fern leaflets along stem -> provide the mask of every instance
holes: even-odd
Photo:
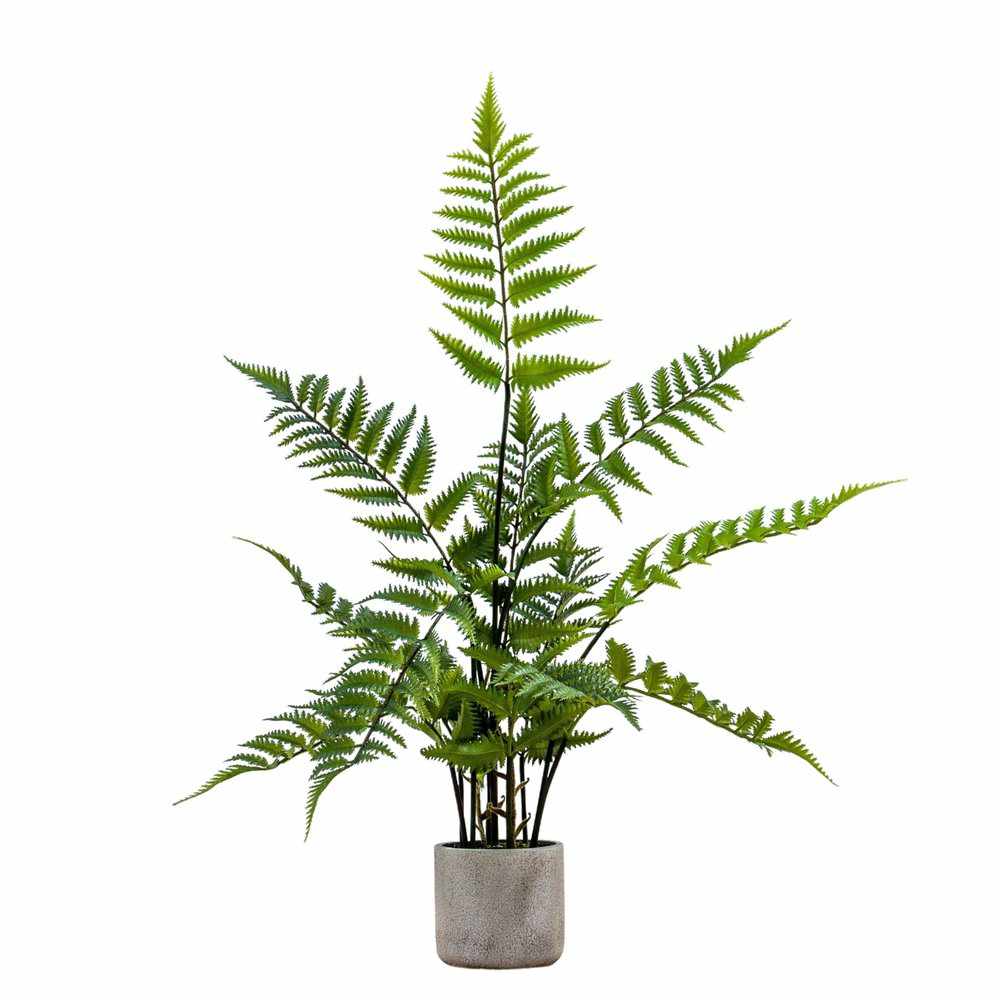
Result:
[[[361,755],[366,749],[375,728],[381,720],[388,706],[422,646],[434,631],[444,614],[443,608],[435,616],[422,638],[415,643],[376,711],[361,741],[357,746],[354,755],[345,767],[352,767],[357,763]]]
[[[620,619],[621,611],[612,618],[602,624],[591,638],[581,655],[581,660],[586,660],[589,654],[597,643],[610,627]],[[733,544],[725,550],[729,551],[748,544],[760,544],[756,539],[747,538]],[[641,597],[645,592],[651,588],[652,584],[648,584],[636,590],[634,594],[635,598]],[[783,533],[789,535],[806,529],[809,525],[802,527],[790,527]],[[669,572],[672,577],[692,563],[687,562]]]
[[[666,407],[653,414],[640,424],[638,428],[621,441],[606,455],[586,466],[576,477],[576,481],[581,481],[602,461],[619,452],[627,445],[632,443],[640,434],[656,425],[660,418],[674,410],[681,404],[688,402],[706,388],[710,388],[724,376],[724,371],[707,380],[701,385],[674,400]],[[553,515],[548,515],[538,524],[522,550],[517,566],[512,565],[511,592],[516,584],[523,567],[524,562],[541,532]]]
[[[295,403],[295,407],[309,422],[320,428],[323,433],[336,443],[338,447],[349,452],[362,464],[374,473],[398,498],[409,510],[419,524],[424,535],[435,547],[448,570],[453,569],[450,559],[424,517],[395,482],[376,465],[369,461],[367,456],[355,450],[350,443],[334,433],[331,429],[311,415],[301,404]]]
[[[729,733],[747,741],[756,746],[757,745],[751,737],[712,719],[710,716],[697,713],[689,706],[673,701],[668,698],[641,688],[625,685],[624,690],[653,699],[682,710]]]

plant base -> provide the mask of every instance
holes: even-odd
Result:
[[[545,841],[534,848],[472,848],[443,843],[435,845],[435,907],[437,954],[448,965],[472,968],[525,968],[551,965],[562,955],[564,940],[564,889],[563,844]]]

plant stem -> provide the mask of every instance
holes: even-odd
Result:
[[[461,778],[457,775],[454,767],[449,764],[449,771],[457,806],[460,833],[459,840],[461,845],[466,845],[468,838],[465,824],[464,807],[464,799]]]
[[[506,770],[506,813],[505,817],[506,831],[506,846],[512,849],[515,845],[515,834],[517,822],[517,815],[516,778],[514,766],[514,758],[512,754],[507,757]],[[510,725],[513,729],[513,719]]]
[[[551,769],[547,767],[537,806],[537,810],[530,843],[532,847],[538,847],[538,840],[544,809],[550,788],[566,745],[566,738],[562,737],[559,746],[551,765]],[[551,740],[547,752],[547,759],[551,756],[552,746]]]
[[[497,192],[495,163],[491,152],[490,159],[491,198],[499,268],[500,295],[499,302],[501,308],[504,357],[504,371],[503,384],[504,396],[502,422],[498,461],[497,481],[494,504],[492,559],[499,566],[501,535],[503,490],[511,401],[509,326],[506,289],[506,273],[500,222],[499,203]],[[492,584],[491,615],[491,635],[493,647],[501,648],[500,612],[505,590],[497,580]],[[489,844],[497,844],[499,839],[499,819],[491,809],[486,827]],[[488,801],[491,805],[497,801],[498,782],[495,770],[491,770],[487,778],[487,791]]]
[[[470,771],[470,793],[469,816],[469,840],[470,844],[475,843],[477,826],[478,802],[478,787],[476,781],[476,771]]]
[[[519,782],[521,786],[520,792],[521,804],[522,842],[528,844],[527,807],[526,782],[525,773],[525,752],[519,753]]]

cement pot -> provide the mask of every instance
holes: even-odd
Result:
[[[450,843],[435,844],[435,910],[437,954],[448,965],[475,968],[521,968],[552,965],[562,955],[564,939],[564,888],[563,845],[557,842],[541,842],[538,847],[501,848],[465,847]]]

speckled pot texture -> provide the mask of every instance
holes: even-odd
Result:
[[[564,947],[564,883],[563,844],[549,841],[534,848],[464,848],[448,844],[435,844],[435,907],[437,952],[442,961],[452,966],[499,969],[549,966],[559,959]]]

